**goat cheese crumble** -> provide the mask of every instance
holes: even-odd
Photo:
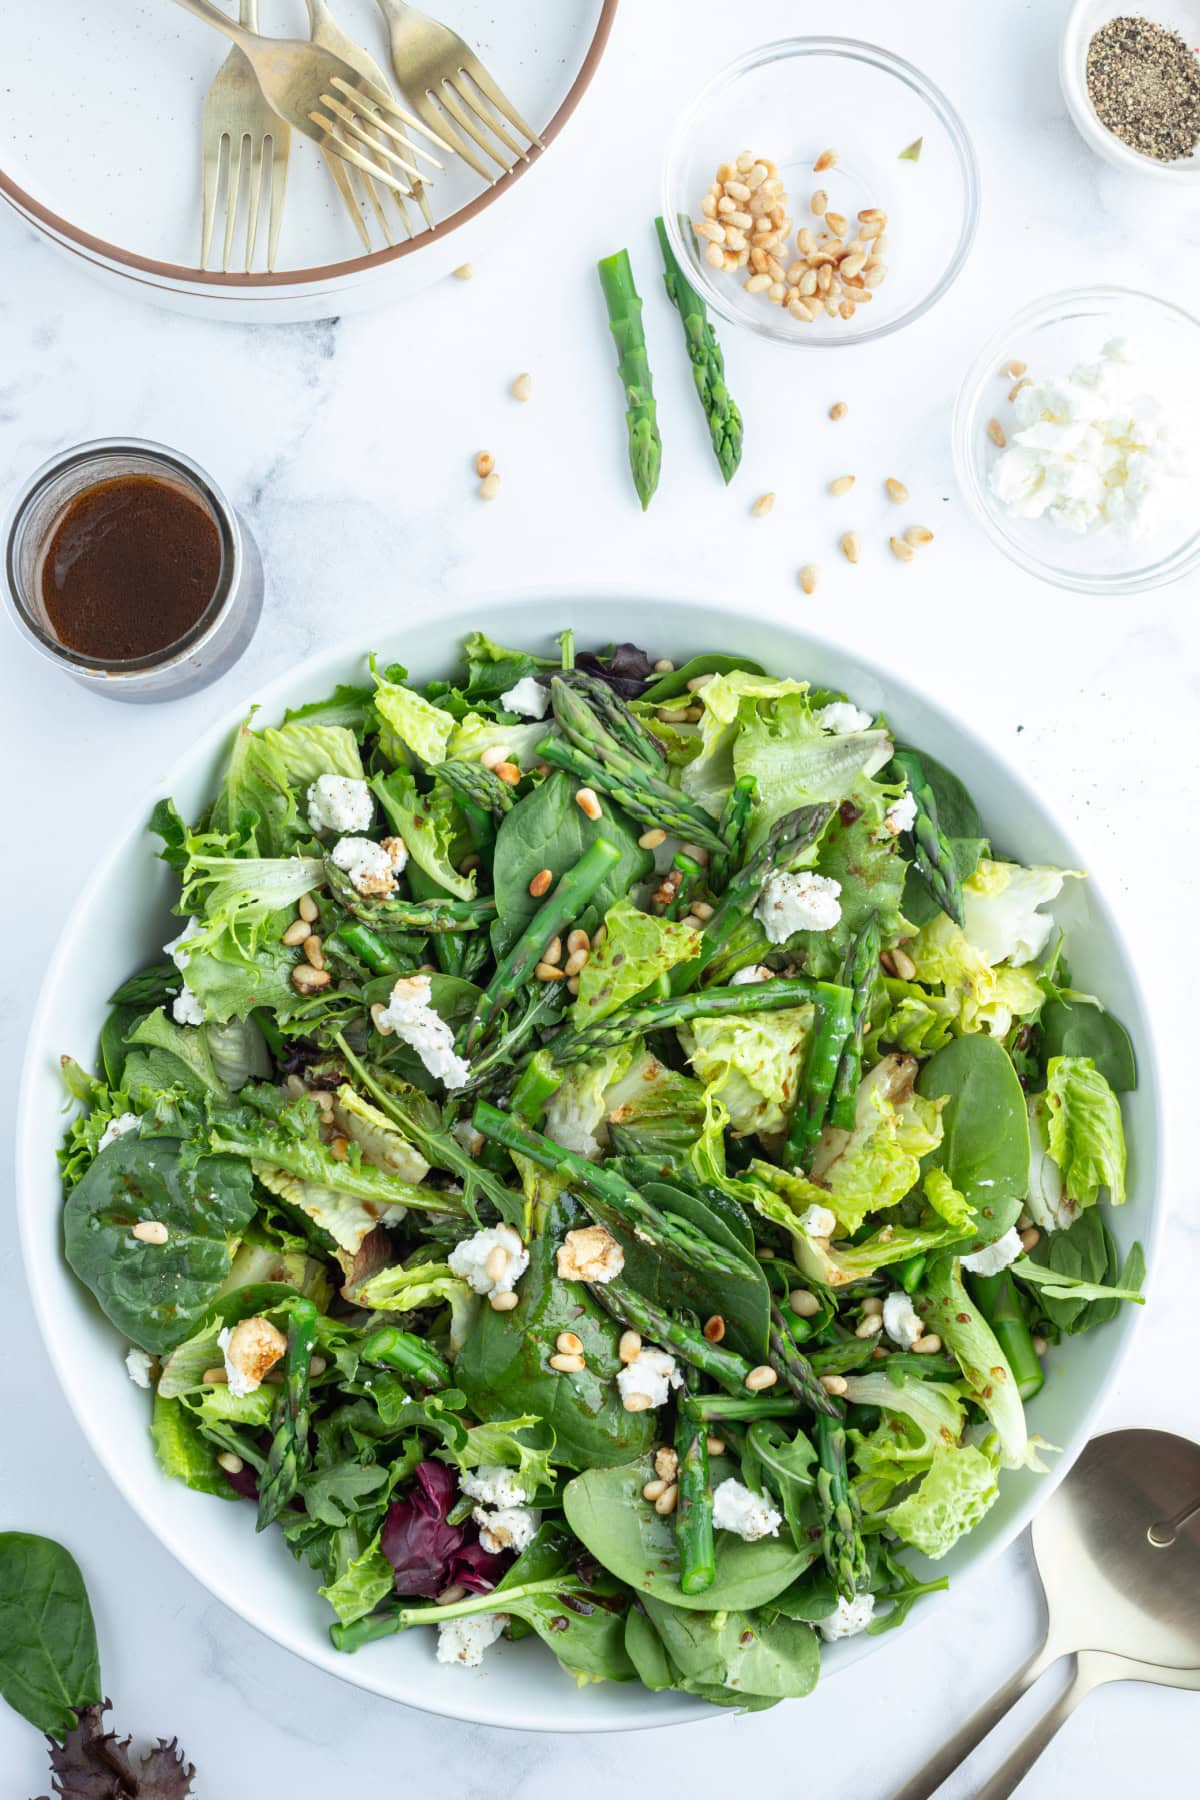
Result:
[[[618,1387],[626,1410],[635,1411],[656,1408],[666,1403],[671,1389],[681,1386],[682,1379],[673,1356],[663,1350],[643,1347],[632,1362],[622,1367],[617,1376]]]
[[[501,1635],[508,1621],[508,1615],[503,1613],[469,1615],[449,1620],[438,1626],[437,1661],[444,1664],[457,1663],[466,1667],[478,1667],[482,1662],[484,1653]]]
[[[377,844],[371,839],[355,836],[341,837],[332,852],[331,859],[336,866],[347,874],[356,891],[365,896],[388,897],[395,891],[397,875],[402,872],[408,862],[408,851],[401,838],[390,837]]]
[[[321,774],[307,789],[308,824],[314,832],[330,831],[353,833],[368,829],[372,822],[374,807],[370,789],[366,780],[331,774]]]
[[[769,876],[762,889],[755,910],[755,916],[763,926],[768,940],[773,944],[782,944],[801,930],[828,931],[837,925],[841,917],[840,893],[842,885],[835,879],[804,870],[793,873],[777,872]]]
[[[824,1620],[818,1621],[818,1628],[825,1641],[831,1642],[863,1632],[872,1620],[875,1604],[875,1596],[871,1594],[859,1594],[851,1602],[840,1596],[836,1611]]]
[[[747,1542],[754,1542],[764,1537],[777,1535],[783,1516],[764,1496],[755,1493],[738,1480],[728,1477],[715,1488],[713,1496],[713,1523],[715,1528],[732,1532]]]
[[[185,984],[174,1000],[172,1006],[172,1014],[176,1023],[195,1026],[202,1025],[205,1021],[203,1006],[195,994]]]
[[[924,1324],[913,1308],[910,1296],[901,1289],[892,1291],[884,1300],[883,1320],[885,1333],[900,1347],[907,1350],[924,1334]]]
[[[187,921],[183,931],[163,946],[164,954],[170,957],[178,969],[182,972],[186,969],[191,954],[185,947],[190,940],[200,934],[204,929],[199,919],[191,916]]]
[[[504,709],[537,720],[545,718],[551,705],[550,692],[531,675],[526,675],[516,682],[513,687],[501,695],[501,704]]]
[[[131,1112],[126,1112],[112,1119],[100,1137],[97,1147],[98,1154],[119,1138],[138,1130],[140,1123],[139,1116]]]
[[[621,1245],[603,1226],[593,1225],[567,1232],[557,1252],[557,1275],[560,1280],[577,1280],[605,1284],[620,1275],[624,1267],[625,1257]]]
[[[729,985],[744,985],[760,983],[772,979],[772,971],[764,965],[751,965],[735,972],[730,978]]]
[[[917,809],[915,798],[909,790],[891,804],[884,815],[884,827],[890,835],[897,836],[912,829],[916,817]]]
[[[429,1074],[442,1081],[447,1090],[453,1091],[465,1086],[469,1075],[469,1064],[455,1052],[453,1034],[449,1026],[431,1007],[431,984],[428,975],[419,974],[396,979],[387,1006],[373,1012],[376,1029],[384,1036],[394,1033],[418,1055]]]
[[[493,1508],[504,1509],[521,1507],[530,1496],[519,1483],[514,1471],[504,1466],[485,1464],[459,1475],[459,1490],[468,1497]]]
[[[457,1244],[448,1257],[448,1263],[453,1273],[466,1281],[475,1293],[490,1297],[496,1294],[511,1292],[529,1265],[529,1255],[519,1235],[510,1225],[501,1225],[481,1230]],[[497,1249],[505,1252],[507,1259],[503,1269],[494,1274],[489,1274],[487,1265]]]
[[[217,1343],[222,1352],[230,1394],[237,1399],[257,1391],[264,1377],[284,1355],[288,1342],[283,1333],[264,1317],[251,1317],[240,1321],[232,1327],[226,1327],[218,1334]]]
[[[828,1208],[815,1203],[809,1205],[797,1221],[797,1227],[801,1233],[807,1237],[817,1239],[829,1239],[833,1235],[837,1224],[836,1215]]]
[[[155,1360],[141,1348],[131,1347],[125,1356],[125,1365],[130,1379],[142,1389],[150,1389],[152,1385],[151,1377]]]
[[[190,960],[190,953],[186,947],[189,941],[202,933],[204,928],[198,918],[190,917],[182,932],[164,946],[164,954],[169,956],[181,973],[185,972]],[[200,1025],[204,1023],[204,1012],[201,1003],[185,984],[181,991],[174,999],[172,1006],[172,1015],[176,1023],[184,1025]]]
[[[872,716],[850,702],[839,701],[830,703],[818,710],[815,716],[823,729],[838,735],[844,735],[869,729],[872,722]]]
[[[1003,1271],[1021,1255],[1023,1248],[1019,1231],[1013,1226],[994,1242],[961,1259],[962,1270],[981,1276],[993,1276]]]
[[[538,1513],[522,1507],[511,1507],[492,1511],[483,1506],[475,1506],[472,1517],[479,1528],[479,1540],[484,1550],[491,1554],[510,1552],[518,1554],[528,1546],[536,1532],[539,1521]]]

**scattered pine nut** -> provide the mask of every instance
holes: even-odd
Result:
[[[807,1318],[815,1316],[821,1309],[821,1303],[818,1297],[809,1290],[803,1289],[795,1289],[789,1293],[789,1305],[791,1309],[797,1316]]]
[[[676,664],[670,659],[663,658],[657,660],[653,666],[653,671],[658,674],[674,673]]]
[[[548,891],[553,879],[553,872],[547,868],[543,868],[530,881],[528,891],[532,897],[540,898]]]
[[[828,417],[833,421],[838,421],[846,416],[848,409],[846,404],[840,401],[833,404],[829,410]]]
[[[642,1497],[649,1502],[655,1502],[665,1493],[669,1484],[665,1479],[654,1479],[646,1483],[642,1489]]]
[[[493,771],[499,779],[508,785],[517,785],[521,778],[521,772],[518,766],[510,761],[505,760],[495,764]]]
[[[229,1382],[226,1370],[222,1366],[207,1369],[202,1373],[201,1384],[210,1386],[225,1385]]]
[[[518,375],[512,383],[511,388],[512,397],[519,402],[527,402],[531,396],[532,382],[530,373],[525,372]]]
[[[921,547],[933,541],[934,534],[923,526],[916,525],[906,528],[903,534],[904,541],[914,547]]]
[[[539,962],[535,967],[535,977],[540,981],[545,982],[564,979],[564,971],[544,962]]]
[[[317,992],[331,984],[332,976],[328,970],[317,970],[306,962],[295,965],[291,972],[291,983],[297,992],[305,995]]]
[[[315,923],[319,917],[319,909],[311,894],[304,894],[299,900],[297,910],[300,918],[310,924]]]
[[[1026,375],[1027,365],[1023,360],[1011,359],[1002,366],[1000,372],[1001,376],[1012,379]]]
[[[540,960],[553,967],[557,967],[562,959],[563,949],[561,937],[555,936],[543,952]]]
[[[493,470],[481,481],[478,491],[481,498],[486,501],[490,501],[497,497],[500,490],[500,476]]]
[[[602,816],[602,808],[599,800],[594,790],[589,787],[582,787],[575,793],[575,802],[588,819],[595,822]]]
[[[811,595],[815,592],[819,579],[820,572],[819,565],[810,563],[803,566],[800,571],[799,579],[802,590],[806,595]]]
[[[302,918],[297,918],[288,927],[282,935],[281,942],[288,947],[298,947],[310,934],[310,924]]]
[[[1027,1252],[1033,1249],[1040,1240],[1041,1234],[1037,1227],[1032,1226],[1019,1233],[1023,1250]]]
[[[838,159],[837,152],[832,149],[826,149],[817,158],[813,166],[814,172],[820,173],[837,165]]]
[[[810,210],[816,217],[823,217],[827,212],[829,205],[829,198],[825,189],[819,189],[813,193],[810,202]]]
[[[642,1341],[640,1334],[632,1330],[627,1330],[621,1335],[618,1346],[618,1355],[621,1362],[627,1365],[632,1363],[641,1351]]]
[[[721,1315],[715,1314],[706,1321],[703,1327],[703,1334],[706,1340],[712,1343],[720,1343],[724,1338],[726,1329],[725,1322]]]
[[[865,1313],[855,1329],[856,1338],[865,1339],[878,1334],[882,1328],[882,1317],[877,1313]]]
[[[824,221],[830,232],[839,239],[845,239],[849,228],[848,222],[844,215],[831,211],[824,214]]]
[[[832,496],[841,497],[849,493],[855,484],[856,477],[852,475],[844,475],[830,481],[828,491]]]
[[[590,955],[590,949],[571,952],[564,966],[564,974],[569,980],[577,977],[588,962]]]
[[[623,1408],[626,1412],[637,1413],[651,1409],[653,1403],[649,1395],[633,1393],[623,1398]]]
[[[496,1245],[489,1253],[485,1262],[485,1271],[490,1281],[494,1283],[500,1281],[506,1273],[510,1259],[510,1252],[502,1245]]]
[[[894,973],[898,979],[910,982],[916,978],[917,966],[912,957],[903,949],[896,947],[890,952]]]
[[[857,564],[860,558],[861,542],[859,536],[856,532],[846,532],[839,541],[842,553],[850,563]]]
[[[725,1454],[726,1446],[724,1440],[718,1437],[710,1435],[707,1439],[707,1449],[710,1456],[717,1457]]]
[[[1023,377],[1014,383],[1008,394],[1008,399],[1009,403],[1013,403],[1019,393],[1023,389],[1032,385],[1031,379],[1027,377]]]
[[[462,281],[467,281],[473,278],[474,272],[473,265],[469,263],[465,263],[455,268],[452,273],[455,279]]]
[[[1007,441],[1006,433],[998,420],[993,418],[988,421],[986,429],[989,438],[993,444],[1002,449],[1006,447]]]
[[[160,1221],[141,1221],[132,1227],[132,1235],[137,1241],[156,1246],[163,1246],[168,1242],[169,1234],[167,1226]]]
[[[640,836],[638,840],[639,847],[648,850],[653,850],[657,848],[666,840],[667,832],[661,828],[652,828]]]
[[[503,744],[486,747],[480,754],[479,761],[484,768],[494,770],[499,763],[509,760],[512,754],[510,747]]]
[[[245,1465],[243,1459],[234,1452],[224,1452],[219,1454],[216,1459],[218,1465],[227,1473],[231,1475],[237,1475],[243,1472]]]
[[[343,1161],[347,1159],[349,1148],[349,1140],[342,1135],[336,1135],[331,1139],[329,1147],[334,1160]]]
[[[575,1373],[582,1372],[586,1366],[583,1356],[559,1353],[549,1357],[549,1367],[560,1373]]]
[[[820,1382],[827,1392],[836,1397],[844,1396],[848,1391],[848,1384],[844,1376],[833,1374],[819,1377]]]
[[[770,513],[774,506],[776,497],[774,492],[767,492],[758,497],[751,507],[752,515],[757,518],[764,517]]]
[[[490,452],[480,450],[476,455],[474,464],[476,474],[481,478],[487,477],[494,468],[494,458]]]
[[[310,933],[305,939],[302,948],[307,961],[314,969],[321,970],[325,969],[325,962],[322,941],[319,935]]]
[[[679,1489],[677,1482],[667,1485],[664,1492],[654,1501],[655,1512],[660,1516],[669,1516],[675,1512],[677,1506]]]
[[[903,563],[911,563],[915,558],[915,552],[912,547],[902,539],[893,536],[888,539],[890,549],[897,560]]]
[[[573,996],[577,996],[580,991],[580,982],[578,976],[569,976],[566,980],[566,990]]]
[[[564,1331],[559,1333],[556,1339],[556,1351],[567,1354],[580,1355],[583,1351],[583,1343],[576,1333]]]
[[[937,1333],[926,1333],[916,1339],[911,1347],[915,1354],[937,1354],[942,1348],[942,1339]]]

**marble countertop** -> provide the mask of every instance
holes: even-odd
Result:
[[[1200,619],[1195,581],[1127,602],[1069,597],[1018,574],[987,545],[955,492],[948,421],[958,382],[986,334],[1038,292],[1105,279],[1188,301],[1200,283],[1200,217],[1156,186],[1111,172],[1078,141],[1059,100],[1054,61],[1065,0],[999,0],[968,10],[956,0],[842,0],[835,28],[899,49],[945,87],[967,118],[981,157],[985,212],[967,272],[935,312],[906,333],[856,353],[792,357],[727,330],[729,376],[749,423],[745,466],[732,492],[721,491],[658,277],[651,230],[665,130],[676,103],[727,56],[796,26],[789,0],[758,0],[751,23],[710,0],[650,7],[627,0],[593,92],[544,173],[541,235],[481,257],[471,283],[447,281],[392,311],[309,326],[253,329],[171,316],[91,281],[9,215],[0,216],[0,492],[68,442],[124,433],[175,443],[214,470],[257,535],[269,574],[264,623],[243,663],[214,688],[170,707],[126,709],[82,693],[10,635],[0,665],[8,842],[24,849],[3,891],[8,974],[0,998],[3,1093],[14,1098],[36,988],[66,914],[113,822],[207,722],[330,638],[365,645],[415,628],[432,607],[532,587],[707,596],[804,625],[910,673],[1004,752],[1067,823],[1140,952],[1168,1085],[1166,1116],[1188,1119],[1197,976],[1178,956],[1179,901],[1198,865],[1187,791],[1195,786]],[[201,1768],[204,1800],[416,1792],[535,1799],[690,1786],[700,1794],[727,1792],[746,1768],[785,1770],[811,1794],[886,1797],[1034,1647],[1041,1607],[1026,1546],[1015,1547],[920,1628],[819,1690],[802,1708],[586,1742],[462,1727],[406,1711],[328,1679],[262,1638],[215,1602],[145,1533],[96,1463],[47,1367],[25,1295],[13,1235],[0,1242],[6,1408],[0,1523],[54,1533],[71,1544],[89,1576],[117,1720],[138,1734],[177,1733]],[[1196,1703],[1186,1694],[1128,1685],[1103,1691],[1072,1717],[1021,1793],[1163,1790],[1195,1750]],[[1200,1250],[1192,1176],[1168,1146],[1168,1223],[1143,1327],[1106,1410],[1105,1424],[1153,1423],[1200,1436],[1200,1401],[1183,1342]],[[668,449],[662,490],[644,518],[629,491],[619,399],[591,264],[622,241],[632,249],[644,294]],[[834,545],[843,521],[824,483],[855,467],[902,476],[937,541],[909,568],[885,553],[885,503],[863,499],[858,521],[870,550],[857,570],[839,563]],[[6,1795],[37,1793],[47,1784],[37,1738],[0,1707],[0,1759]],[[470,460],[480,447],[495,453],[504,484],[494,505],[477,501]],[[995,1744],[946,1790],[962,1800],[996,1759]],[[805,599],[795,577],[810,559],[826,566],[817,594]],[[767,488],[779,496],[769,519],[751,519],[750,501]],[[520,370],[534,377],[527,407],[508,398]],[[840,398],[850,415],[834,427],[825,413]]]

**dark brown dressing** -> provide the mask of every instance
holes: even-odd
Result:
[[[101,482],[72,497],[54,524],[42,555],[38,576],[42,599],[52,629],[63,644],[82,654],[109,661],[128,661],[156,654],[178,641],[197,623],[213,598],[221,572],[222,550],[217,524],[201,499],[179,483],[151,475],[127,475]]]

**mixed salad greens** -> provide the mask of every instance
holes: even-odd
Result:
[[[113,996],[94,1074],[63,1060],[77,1112],[62,1149],[67,1260],[127,1342],[130,1376],[153,1391],[152,1436],[162,1468],[202,1493],[250,1505],[318,1575],[344,1651],[419,1624],[436,1625],[438,1658],[473,1665],[496,1637],[536,1634],[576,1678],[633,1681],[754,1709],[813,1688],[821,1639],[889,1628],[940,1581],[930,1566],[988,1513],[1003,1471],[1041,1465],[1024,1413],[1059,1345],[1141,1298],[1141,1248],[1120,1260],[1104,1214],[1127,1194],[1120,1094],[1137,1079],[1129,1037],[1096,997],[1074,990],[1049,907],[1075,873],[1005,860],[957,776],[847,699],[724,653],[655,664],[633,644],[577,655],[567,632],[554,658],[504,648],[475,632],[453,676],[416,687],[396,665],[237,737],[213,803],[190,825],[167,800],[152,815],[187,925]]]

